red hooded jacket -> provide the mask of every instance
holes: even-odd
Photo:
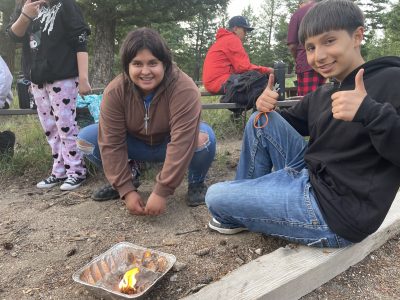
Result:
[[[238,74],[253,70],[263,73],[269,73],[273,70],[267,67],[251,64],[250,60],[239,37],[232,32],[225,29],[221,28],[217,30],[216,41],[209,49],[204,62],[203,69],[203,83],[207,91],[211,93],[218,93],[231,74]]]

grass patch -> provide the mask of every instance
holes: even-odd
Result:
[[[16,141],[14,157],[10,158],[0,158],[0,179],[20,176],[28,174],[40,178],[48,175],[52,165],[52,161],[51,150],[47,142],[42,128],[36,115],[31,115],[27,116],[9,116],[0,120],[0,125],[1,131],[6,130],[10,130],[16,134]],[[243,123],[242,119],[232,119],[232,112],[226,109],[220,109],[212,110],[208,109],[202,111],[202,119],[210,125],[214,130],[218,141],[222,141],[225,139],[240,139],[243,132]],[[203,103],[219,103],[219,97],[214,96],[210,97],[202,97]],[[96,176],[98,170],[91,164],[87,162],[88,172],[91,176]],[[158,173],[150,167],[143,175],[147,178]],[[217,160],[222,162],[226,160],[225,155],[217,153]],[[14,101],[12,107],[17,108],[17,101]],[[247,118],[248,118],[251,112],[247,112]]]
[[[51,150],[46,141],[45,136],[38,119],[37,116],[14,116],[2,121],[0,125],[1,125],[2,130],[10,130],[16,134],[16,142],[14,156],[12,159],[4,158],[0,159],[0,178],[7,176],[7,177],[24,175],[26,172],[40,174],[46,174],[50,168],[52,163]]]
[[[217,141],[220,140],[236,138],[241,138],[243,131],[243,123],[242,119],[232,119],[232,112],[226,109],[207,109],[202,111],[202,119],[208,124],[212,127],[216,135]],[[202,103],[219,103],[219,96],[210,96],[208,97],[202,97]],[[246,113],[246,120],[247,120],[251,112],[251,111]]]

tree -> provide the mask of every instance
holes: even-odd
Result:
[[[288,49],[287,44],[288,24],[286,15],[281,15],[277,24],[276,29],[274,36],[275,41],[277,42],[273,49],[274,51],[274,60],[281,60],[286,63],[287,66],[290,73],[294,66],[294,60]]]
[[[113,70],[115,46],[118,42],[115,38],[117,28],[131,26],[148,26],[153,23],[164,23],[190,20],[190,18],[202,11],[207,10],[212,10],[216,11],[220,10],[226,6],[228,0],[189,0],[185,1],[177,0],[152,0],[142,1],[136,0],[130,1],[108,0],[79,0],[82,6],[86,16],[93,29],[93,35],[92,39],[93,49],[93,54],[91,57],[91,62],[92,86],[104,86],[114,77]]]

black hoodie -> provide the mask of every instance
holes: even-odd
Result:
[[[88,27],[85,23],[81,11],[74,0],[51,0],[49,6],[42,6],[38,16],[29,26],[24,37],[18,37],[12,32],[11,27],[13,23],[17,20],[21,12],[21,9],[16,10],[7,29],[9,35],[14,41],[23,43],[23,55],[22,62],[24,75],[33,82],[37,84],[70,78],[78,76],[77,52],[86,52],[87,36],[91,33]]]
[[[400,57],[385,57],[370,61],[355,70],[345,78],[341,84],[326,84],[307,96],[297,105],[287,111],[282,112],[282,116],[301,134],[310,137],[308,149],[305,155],[305,159],[310,176],[310,180],[321,210],[329,226],[335,233],[352,242],[358,242],[377,230],[383,221],[395,197],[400,185]],[[360,68],[364,68],[364,83],[368,94],[363,101],[356,114],[353,121],[349,122],[334,119],[332,115],[332,101],[331,96],[334,92],[355,89],[355,76]]]

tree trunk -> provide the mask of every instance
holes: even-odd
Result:
[[[12,74],[14,74],[15,70],[15,53],[16,47],[14,42],[12,42],[4,32],[0,32],[0,54],[8,66]]]
[[[96,22],[96,26],[94,30],[93,39],[93,47],[94,49],[92,58],[90,56],[91,74],[92,78],[91,83],[92,88],[97,88],[104,87],[112,80],[114,76],[113,72],[114,58],[114,52],[116,28],[116,20],[109,18],[99,18]]]

